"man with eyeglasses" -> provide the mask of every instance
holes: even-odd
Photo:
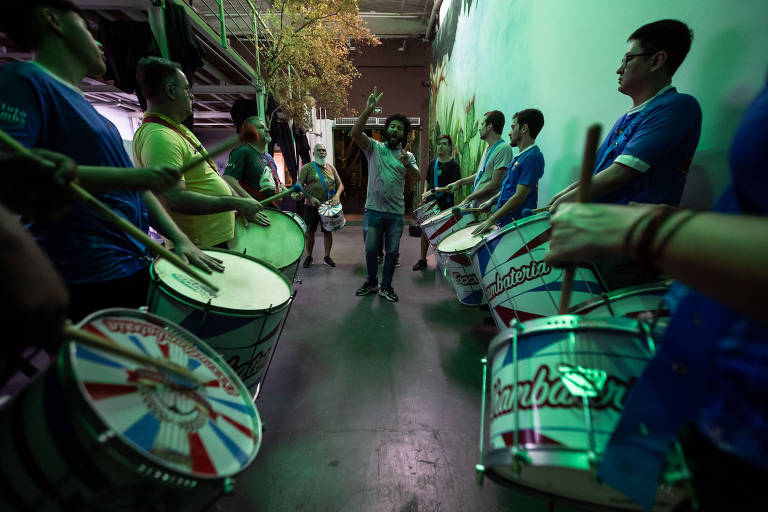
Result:
[[[142,125],[134,135],[133,144],[134,159],[136,164],[180,168],[205,150],[197,137],[182,122],[192,114],[192,99],[191,88],[184,74],[177,63],[157,57],[145,57],[137,63],[137,82],[148,103]],[[258,202],[250,198],[239,197],[221,177],[212,158],[186,172],[177,186],[165,192],[161,197],[175,222],[198,247],[226,247],[226,242],[234,238],[234,209],[248,220],[263,223],[267,222],[259,212],[262,207]]]
[[[678,93],[671,83],[672,77],[685,58],[690,48],[693,34],[687,25],[679,21],[667,19],[650,23],[639,28],[628,39],[629,47],[617,70],[619,92],[632,97],[633,105],[616,123],[597,151],[591,194],[593,201],[608,203],[625,204],[630,202],[679,204],[687,175],[700,136],[702,115],[699,104],[693,96]],[[575,201],[578,182],[574,183],[554,196],[550,203],[553,207],[562,202]]]
[[[319,223],[324,237],[324,264],[335,268],[335,263],[330,256],[332,245],[332,233],[326,230],[320,222],[320,216],[318,210],[320,204],[329,201],[334,206],[338,205],[344,188],[337,171],[334,166],[326,161],[327,150],[324,144],[316,143],[313,154],[314,161],[304,165],[301,169],[299,174],[298,183],[302,186],[305,197],[305,220],[307,224],[306,257],[303,264],[304,268],[310,268],[313,261],[312,254],[314,246],[314,237]]]

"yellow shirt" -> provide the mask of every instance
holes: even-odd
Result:
[[[146,122],[137,130],[133,140],[133,153],[136,166],[149,167],[166,167],[179,168],[197,156],[202,145],[192,132],[184,126],[173,121],[169,118],[160,114],[146,112],[144,117],[158,117],[185,135],[195,146],[171,128],[154,122]],[[232,239],[234,235],[234,215],[232,211],[210,214],[198,215],[182,214],[170,211],[170,215],[182,231],[197,245],[203,247],[212,246]],[[212,161],[194,167],[182,175],[187,190],[210,196],[232,196],[231,189],[221,177]]]

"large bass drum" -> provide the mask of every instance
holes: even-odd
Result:
[[[142,364],[110,352],[70,342],[64,344],[54,364],[42,373],[0,413],[0,510],[169,511],[206,510],[219,495],[231,491],[234,476],[250,465],[261,444],[261,420],[245,386],[218,354],[186,330],[154,315],[126,309],[111,309],[92,314],[81,322],[79,328],[104,336],[116,344],[154,358],[163,359],[191,371],[198,381],[197,385],[157,367]]]
[[[496,336],[489,347],[487,362],[490,366],[489,407],[488,413],[490,450],[484,451],[485,431],[481,429],[481,452],[484,456],[480,469],[497,482],[540,493],[617,510],[642,510],[622,494],[599,482],[594,475],[608,441],[618,422],[628,390],[643,371],[655,351],[655,340],[661,339],[662,323],[655,327],[627,318],[595,318],[561,315],[518,323]],[[676,475],[685,474],[683,459],[673,458],[658,489],[654,511],[672,511],[685,497],[682,487],[672,483]]]

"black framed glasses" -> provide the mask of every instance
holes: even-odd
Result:
[[[644,52],[646,53],[625,54],[622,59],[621,62],[621,67],[625,67],[633,58],[641,56],[649,56],[654,54],[657,52]]]

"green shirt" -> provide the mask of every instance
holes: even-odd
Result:
[[[244,144],[233,150],[229,157],[228,163],[224,171],[224,175],[232,176],[251,187],[269,195],[273,194],[279,189],[279,185],[275,183],[273,171],[269,161],[270,155],[259,153],[251,144]]]

